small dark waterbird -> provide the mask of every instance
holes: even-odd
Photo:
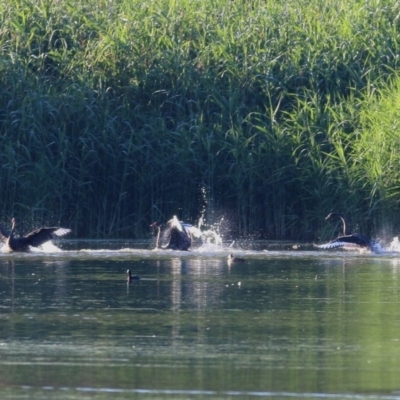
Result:
[[[71,230],[66,228],[54,227],[44,227],[31,232],[24,236],[19,237],[15,237],[15,233],[16,219],[12,217],[12,225],[11,230],[8,235],[0,225],[0,237],[1,241],[5,244],[5,250],[10,251],[22,252],[30,250],[30,247],[39,247],[50,240],[58,238],[63,236],[71,232]]]
[[[373,241],[367,237],[358,233],[346,234],[346,222],[344,217],[340,214],[336,212],[331,212],[325,219],[327,220],[335,217],[341,219],[343,226],[343,235],[339,236],[335,239],[325,244],[317,245],[317,247],[323,249],[342,248],[348,250],[352,250],[356,249],[363,250],[369,250],[375,252],[379,251],[378,245]]]
[[[233,254],[230,254],[228,257],[228,264],[237,263],[242,263],[246,261],[245,259],[237,257],[234,257]]]
[[[131,271],[129,268],[127,271],[127,283],[129,284],[133,281],[141,280],[140,279],[140,277],[136,275],[131,276]]]

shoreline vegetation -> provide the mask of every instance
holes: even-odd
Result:
[[[354,230],[376,237],[388,237],[400,230],[400,81],[398,72],[400,61],[400,4],[396,1],[359,1],[317,0],[277,2],[273,0],[260,1],[70,0],[0,0],[0,79],[1,85],[0,108],[0,221],[6,225],[13,215],[29,227],[49,223],[69,227],[77,237],[138,238],[148,236],[152,221],[165,222],[174,215],[193,224],[202,216],[208,226],[221,222],[220,234],[245,237],[318,241],[333,237],[334,226],[323,219],[333,209],[346,215]]]

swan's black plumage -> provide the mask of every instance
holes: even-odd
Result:
[[[129,284],[134,280],[140,280],[140,277],[136,275],[131,276],[131,271],[129,268],[127,271],[127,283]]]
[[[346,222],[343,216],[336,212],[331,212],[325,219],[327,220],[334,217],[340,218],[343,224],[343,235],[339,236],[335,239],[325,244],[318,245],[317,247],[324,249],[339,248],[350,249],[364,249],[373,251],[377,251],[376,243],[367,237],[358,233],[346,234]]]
[[[189,224],[184,223],[179,221],[175,215],[172,219],[167,222],[166,227],[163,233],[163,241],[168,244],[160,246],[161,227],[155,222],[150,226],[157,230],[156,248],[188,251],[192,244],[192,240],[193,236],[200,237],[201,233],[199,229]]]
[[[61,237],[71,232],[71,230],[66,228],[54,227],[44,227],[31,232],[25,236],[17,237],[14,236],[16,221],[13,217],[11,230],[8,235],[0,225],[0,238],[5,244],[7,251],[29,251],[31,247],[38,247],[51,240],[57,238]]]

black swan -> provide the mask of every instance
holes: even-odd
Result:
[[[331,212],[325,219],[327,220],[334,217],[337,217],[341,219],[343,224],[343,235],[325,244],[317,245],[317,247],[323,249],[342,248],[348,250],[358,249],[363,250],[369,250],[375,252],[379,251],[378,245],[373,241],[365,236],[358,233],[346,234],[346,222],[343,216],[336,212]]]
[[[201,237],[201,231],[197,228],[189,224],[179,221],[175,215],[172,219],[167,222],[167,226],[163,233],[163,241],[168,243],[165,245],[160,245],[161,227],[155,222],[150,225],[153,228],[157,230],[156,248],[187,251],[192,246],[192,237]]]
[[[234,257],[233,254],[230,254],[228,257],[228,262],[229,264],[236,263],[242,263],[246,261],[246,260],[242,258]]]
[[[129,268],[127,271],[127,283],[129,284],[134,280],[140,280],[140,277],[136,275],[131,276],[131,271]]]
[[[66,228],[54,227],[44,227],[36,230],[24,236],[20,237],[15,237],[14,234],[16,222],[15,218],[12,218],[12,225],[11,230],[9,234],[5,233],[2,227],[0,227],[0,238],[5,244],[6,249],[9,251],[29,251],[31,247],[38,247],[51,240],[56,238],[61,237],[71,232],[71,230]]]

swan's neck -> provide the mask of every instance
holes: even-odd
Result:
[[[160,231],[161,230],[159,225],[158,227],[157,225],[157,231],[158,229],[157,233],[156,244],[156,249],[160,248],[159,247]]]
[[[8,239],[7,240],[7,246],[11,249],[13,249],[14,237],[15,225],[15,221],[13,217],[12,222],[12,224]]]
[[[11,239],[14,235],[15,227],[16,223],[15,225],[15,220],[13,217],[12,222],[11,230],[9,236]]]
[[[345,220],[341,215],[340,218],[342,220],[343,226],[343,236],[346,236],[346,224]]]

